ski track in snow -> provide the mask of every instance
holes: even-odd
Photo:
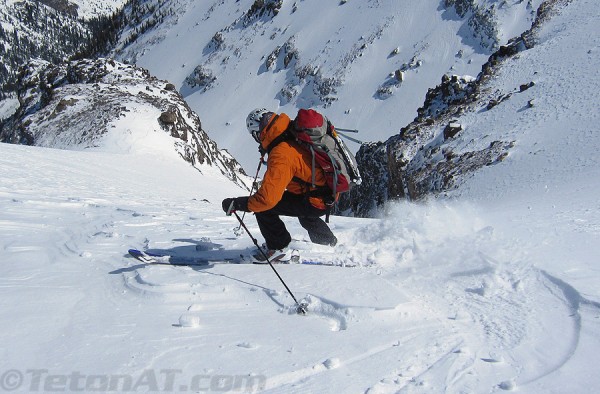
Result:
[[[98,308],[100,296],[61,276],[69,272],[80,279],[90,275],[107,283],[109,302],[118,306],[119,292],[130,302],[169,312],[167,330],[184,330],[171,339],[154,339],[169,346],[142,345],[149,332],[136,339],[140,354],[126,365],[132,371],[164,367],[183,360],[182,353],[207,351],[196,339],[209,336],[217,349],[224,349],[223,359],[207,371],[228,371],[227,365],[248,352],[257,359],[255,372],[268,376],[265,392],[317,392],[335,381],[336,390],[356,391],[355,382],[347,377],[357,374],[372,384],[362,388],[369,393],[440,391],[455,392],[508,389],[531,383],[561,368],[578,349],[583,307],[598,309],[599,304],[585,299],[575,288],[513,252],[524,246],[505,240],[471,208],[439,205],[416,206],[398,205],[382,220],[333,219],[334,227],[345,245],[338,249],[354,261],[364,260],[364,266],[352,268],[280,265],[276,266],[300,300],[309,303],[309,317],[296,316],[293,301],[267,267],[244,264],[218,264],[196,267],[146,265],[124,256],[128,247],[146,247],[192,253],[198,244],[244,250],[252,246],[246,238],[233,236],[234,221],[219,214],[215,205],[195,202],[193,206],[172,198],[137,196],[135,191],[104,185],[91,187],[85,172],[69,174],[70,183],[36,181],[25,171],[22,177],[5,177],[0,190],[2,253],[12,261],[0,282],[1,292],[47,290],[63,301],[60,290],[80,294],[68,304],[70,320],[62,329],[78,332],[88,325],[82,311]],[[110,333],[115,338],[131,336],[130,319],[123,318],[123,325]],[[335,290],[336,281],[348,280],[360,296],[353,299],[348,289]],[[302,343],[293,344],[294,335],[281,337],[302,325]],[[269,355],[287,347],[289,356],[269,362]],[[295,238],[304,237],[297,224],[289,222]],[[445,231],[443,223],[451,220],[456,225],[452,234]],[[55,162],[55,172],[44,176],[64,174],[66,168]],[[322,280],[313,288],[304,290],[302,282]],[[252,334],[229,328],[241,322]],[[78,333],[75,343],[85,340],[85,334]],[[53,275],[44,267],[55,266]],[[318,278],[309,277],[318,270]]]
[[[202,175],[181,163],[149,155],[112,155],[95,151],[73,152],[0,145],[0,312],[3,325],[0,347],[0,370],[46,368],[52,373],[67,374],[75,369],[88,374],[141,374],[148,370],[178,369],[181,381],[196,375],[265,376],[263,392],[482,393],[515,390],[526,392],[586,392],[599,383],[593,366],[600,346],[600,310],[595,271],[598,227],[594,127],[593,99],[578,100],[567,88],[597,95],[598,89],[579,89],[571,63],[588,67],[587,76],[596,71],[597,44],[569,45],[575,60],[566,66],[547,55],[544,71],[557,64],[567,81],[538,79],[539,52],[557,49],[542,42],[537,48],[521,54],[504,73],[514,76],[503,92],[535,78],[537,87],[528,91],[528,98],[541,97],[533,110],[519,111],[527,101],[509,101],[489,112],[480,129],[501,128],[519,143],[504,164],[487,168],[487,183],[473,176],[473,195],[485,196],[486,184],[494,204],[432,201],[420,204],[390,204],[380,219],[331,218],[333,229],[341,243],[326,257],[338,266],[345,262],[356,267],[283,265],[276,267],[300,301],[308,302],[309,316],[296,316],[294,303],[269,267],[246,264],[215,264],[193,267],[146,265],[126,256],[128,248],[168,251],[185,257],[197,254],[196,247],[234,254],[253,247],[247,236],[235,237],[236,220],[222,215],[220,198],[246,194],[219,178]],[[307,254],[322,256],[326,252],[305,242],[307,237],[295,220],[285,220],[297,245]],[[568,107],[574,105],[579,120],[593,119],[579,130],[566,128]],[[593,4],[587,0],[570,4],[568,11]],[[246,221],[255,236],[260,232],[250,214]],[[523,76],[518,72],[524,60],[533,64]],[[578,158],[573,168],[565,164],[561,156]],[[579,27],[596,19],[578,17]],[[525,123],[515,123],[514,112],[526,118]]]

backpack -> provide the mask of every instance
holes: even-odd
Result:
[[[332,206],[337,200],[338,194],[348,192],[352,187],[361,183],[361,179],[356,160],[347,147],[336,132],[334,127],[328,119],[317,111],[310,109],[300,109],[292,124],[290,132],[297,142],[312,153],[312,179],[311,186],[315,188],[315,169],[317,165],[323,170],[326,180],[328,190],[321,193],[327,205]]]

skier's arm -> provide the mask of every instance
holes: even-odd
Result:
[[[257,192],[248,199],[248,209],[253,212],[260,212],[268,210],[272,208],[280,201],[287,186],[291,181],[294,176],[295,171],[293,167],[293,159],[289,153],[288,149],[283,149],[283,143],[272,150],[268,159],[267,169],[261,186]]]

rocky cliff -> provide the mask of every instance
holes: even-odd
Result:
[[[505,159],[514,145],[514,140],[494,139],[484,144],[488,136],[482,135],[480,139],[466,142],[459,139],[464,126],[459,122],[463,114],[476,112],[493,111],[494,107],[515,95],[535,86],[535,81],[525,81],[508,92],[494,91],[487,86],[496,71],[504,62],[535,45],[536,32],[557,7],[566,4],[570,0],[547,0],[538,8],[536,18],[530,29],[511,40],[491,55],[476,78],[467,76],[445,75],[439,85],[429,90],[423,106],[417,110],[418,116],[398,134],[385,141],[362,145],[357,155],[364,181],[360,187],[354,189],[347,203],[358,216],[369,216],[374,209],[390,199],[407,199],[416,200],[458,187],[463,179],[477,169],[498,163]]]
[[[165,134],[171,137],[167,142],[166,152],[174,151],[201,172],[215,166],[224,175],[241,186],[245,175],[239,164],[225,151],[220,150],[202,129],[198,115],[191,110],[172,84],[151,76],[146,70],[107,59],[68,61],[55,65],[42,60],[35,60],[22,67],[18,76],[17,91],[20,106],[15,114],[0,124],[0,142],[16,143],[66,149],[80,149],[101,148],[118,152],[134,151],[144,144],[151,154],[154,149],[159,150],[163,148],[144,141],[154,134]]]

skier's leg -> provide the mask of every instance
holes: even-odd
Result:
[[[316,244],[335,246],[337,243],[337,239],[332,232],[327,224],[319,217],[303,216],[305,217],[298,217],[300,224],[308,231],[309,237],[313,243],[318,243]]]
[[[268,249],[284,249],[291,241],[291,237],[284,224],[274,209],[262,212],[257,212],[255,215],[260,231],[264,238]]]
[[[337,239],[333,234],[328,226],[320,217],[325,215],[326,211],[316,208],[309,203],[305,196],[285,192],[277,205],[268,211],[256,213],[256,218],[260,229],[269,249],[281,249],[287,246],[291,241],[291,237],[279,215],[283,216],[298,217],[301,225],[308,231],[309,237],[313,243],[333,246],[337,243]]]

